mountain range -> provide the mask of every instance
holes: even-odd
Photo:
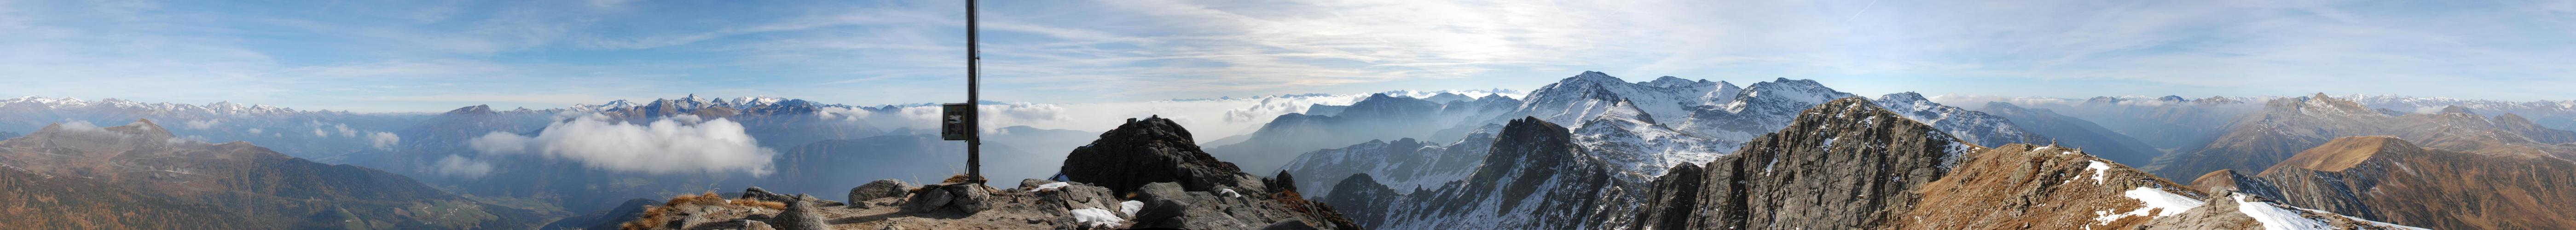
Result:
[[[1019,199],[1088,199],[1150,192],[1194,206],[1290,205],[1255,214],[1181,214],[1228,224],[1199,225],[1140,214],[1110,215],[1134,226],[1243,227],[1292,219],[1388,229],[1467,228],[1623,229],[1686,228],[2411,228],[2560,228],[2576,226],[2576,216],[2558,214],[2571,156],[2576,156],[2573,104],[2376,96],[2228,97],[1963,98],[1903,92],[1864,98],[1812,80],[1777,79],[1746,85],[1666,76],[1636,83],[1588,70],[1521,95],[1401,92],[1332,96],[1345,101],[1266,98],[1256,107],[1226,112],[1226,119],[1260,124],[1242,133],[1194,136],[1176,127],[1189,119],[1144,118],[1159,128],[1104,132],[1012,126],[984,130],[984,174],[995,179],[1046,178],[1103,191],[1069,196],[1043,182],[996,190]],[[887,178],[925,184],[958,173],[963,143],[941,140],[893,115],[922,113],[926,104],[861,107],[773,97],[712,98],[688,97],[507,110],[477,105],[439,113],[347,113],[225,103],[201,105],[28,97],[0,100],[0,128],[17,127],[27,133],[0,132],[0,184],[48,188],[17,191],[15,208],[67,215],[0,219],[66,228],[204,226],[223,228],[529,228],[539,226],[612,226],[659,209],[635,200],[759,186],[743,194],[840,194]],[[731,168],[690,168],[595,159],[569,147],[506,141],[555,141],[599,127],[687,134],[653,142],[719,143],[729,150],[678,149],[673,152],[751,159]],[[1125,161],[1096,161],[1102,152],[1188,152],[1188,160],[1120,166],[1122,171],[1178,164],[1180,176],[1083,174]],[[1102,222],[1034,218],[1034,226],[1091,226]],[[1154,133],[1153,148],[1127,148],[1133,132]],[[1013,211],[1011,215],[1069,215],[1066,208]],[[697,207],[779,211],[754,203]],[[705,127],[740,136],[691,136]],[[168,218],[130,219],[116,212],[148,213]],[[892,211],[851,206],[853,214]],[[768,221],[775,216],[736,216],[743,220]],[[1114,205],[1085,201],[1057,205]]]

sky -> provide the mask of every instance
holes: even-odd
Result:
[[[1215,1],[1112,0],[1108,1],[988,1],[981,4],[986,100],[1044,103],[1100,103],[1307,93],[1358,93],[1394,90],[1533,89],[1588,69],[1640,82],[1660,75],[1748,83],[1778,78],[1814,79],[1836,89],[1866,95],[1911,91],[1933,94],[2068,97],[2115,95],[2247,96],[2358,93],[2511,100],[2576,100],[2576,25],[2576,1]],[[624,99],[771,96],[856,105],[963,102],[964,14],[961,1],[120,1],[0,0],[0,95],[97,98],[197,104],[220,101],[364,112],[435,112],[470,105],[541,108]]]

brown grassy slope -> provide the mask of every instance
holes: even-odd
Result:
[[[2141,171],[2067,148],[2012,144],[1972,154],[1949,174],[1921,189],[1923,203],[1893,219],[1899,221],[1886,226],[1902,229],[2133,229],[2150,221],[2152,216],[2132,216],[2104,222],[2095,219],[2104,213],[2124,213],[2144,207],[2142,202],[2122,195],[2127,191],[2138,188],[2159,189],[2197,199],[2207,196]],[[2107,169],[2098,172],[2088,167],[2100,161]],[[2185,210],[2158,210],[2149,211],[2158,214],[2180,213]]]
[[[2576,188],[2576,167],[2576,163],[2535,154],[2480,154],[2425,148],[2395,137],[2370,136],[2340,138],[2296,156],[2257,175],[2279,186],[2290,204],[2399,224],[2437,229],[2576,229]]]

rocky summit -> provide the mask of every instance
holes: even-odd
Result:
[[[1328,205],[1303,199],[1287,174],[1265,177],[1237,172],[1231,163],[1215,160],[1193,143],[1187,130],[1167,119],[1151,117],[1133,120],[1101,135],[1101,139],[1070,154],[1063,172],[1072,181],[1022,180],[1018,186],[1000,188],[965,182],[962,175],[943,183],[916,186],[893,180],[880,180],[851,188],[848,202],[824,200],[805,194],[778,194],[755,188],[747,190],[737,199],[724,199],[713,193],[680,195],[619,222],[623,229],[1132,229],[1149,228],[1180,229],[1360,229]]]
[[[1212,191],[1220,187],[1241,187],[1240,169],[1232,163],[1221,161],[1199,148],[1188,131],[1170,120],[1157,117],[1150,117],[1143,119],[1132,119],[1116,128],[1100,135],[1100,139],[1072,151],[1063,164],[1061,172],[1069,179],[1108,187],[1121,194],[1136,191],[1138,187],[1155,182],[1175,182],[1192,191]]]

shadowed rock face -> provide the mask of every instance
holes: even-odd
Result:
[[[1220,186],[1241,187],[1236,176],[1241,170],[1233,164],[1219,160],[1199,148],[1187,130],[1167,119],[1151,117],[1128,122],[1113,130],[1103,133],[1100,139],[1089,145],[1077,148],[1066,158],[1061,170],[1071,181],[1097,184],[1122,194],[1136,191],[1138,187],[1155,182],[1177,182],[1189,191],[1211,191]]]

